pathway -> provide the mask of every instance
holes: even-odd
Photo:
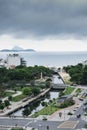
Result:
[[[57,127],[60,128],[65,128],[69,129],[69,128],[73,129],[76,128],[76,127],[79,122],[77,121],[66,121],[64,122]]]
[[[9,114],[20,108],[24,107],[25,106],[31,102],[32,102],[37,99],[44,95],[46,94],[44,93],[46,93],[51,89],[49,88],[47,89],[43,92],[36,96],[32,98],[27,100],[28,101],[23,102],[23,100],[22,100],[18,102],[12,102],[10,106],[9,105],[9,109],[5,108],[4,112],[2,113],[0,113],[0,116],[8,115]]]
[[[14,97],[15,97],[22,94],[22,92],[21,91],[17,91],[16,93],[11,96]],[[8,97],[4,97],[6,98],[2,98],[2,101],[8,100]],[[12,92],[13,92],[13,91],[12,90]]]
[[[81,103],[77,97],[74,97],[75,103],[74,105],[67,108],[62,109],[57,111],[54,113],[49,117],[48,116],[48,120],[53,121],[63,121],[70,120],[68,119],[72,116],[70,115],[68,115],[69,112],[73,114],[72,117],[74,115],[75,111],[82,105],[82,101]],[[71,95],[74,95],[76,91],[78,88],[75,88],[73,92],[72,91]],[[62,115],[60,118],[59,114],[61,111]]]

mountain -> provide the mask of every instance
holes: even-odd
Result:
[[[24,50],[24,49],[18,46],[15,46],[11,49],[14,50]]]
[[[15,46],[11,49],[6,49],[0,50],[2,52],[37,52],[33,49],[24,49],[18,46]]]

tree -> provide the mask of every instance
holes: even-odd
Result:
[[[3,110],[4,108],[4,104],[2,102],[0,105],[0,109]]]
[[[35,84],[35,80],[31,80],[30,82],[31,86],[34,86]]]
[[[62,91],[59,92],[59,97],[63,96],[64,94],[64,92]]]
[[[25,95],[29,95],[30,97],[31,93],[31,88],[28,87],[24,87],[22,90],[23,94]]]
[[[50,81],[46,81],[46,88],[49,88],[51,84]]]
[[[30,107],[29,109],[28,107],[24,109],[22,113],[24,117],[25,116],[29,116],[27,115],[31,114],[31,112]]]
[[[4,102],[6,107],[7,107],[7,109],[10,104],[9,100],[5,100]]]
[[[8,99],[10,101],[12,101],[12,96],[9,96]]]
[[[42,107],[43,106],[47,106],[48,103],[43,101],[44,102],[41,102]]]
[[[1,105],[2,101],[0,98],[0,103]]]
[[[34,96],[38,95],[40,92],[40,88],[33,87],[32,90],[32,94],[33,92]]]
[[[2,85],[0,85],[0,97],[3,97],[5,89],[4,91],[4,89]]]

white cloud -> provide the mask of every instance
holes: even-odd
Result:
[[[8,35],[4,35],[0,36],[0,49],[6,49],[4,48],[9,49],[10,49],[14,46],[16,45],[24,48],[25,49],[30,48],[34,49],[38,51],[87,51],[87,46],[86,42],[87,42],[86,40],[82,40],[70,39],[61,39],[63,38],[59,39],[43,39],[45,40],[41,39],[43,40],[23,39],[17,39],[12,37]]]

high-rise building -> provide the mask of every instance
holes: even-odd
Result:
[[[19,54],[9,54],[7,57],[7,66],[8,70],[10,68],[16,68],[14,67],[24,64],[22,63],[23,61]]]

